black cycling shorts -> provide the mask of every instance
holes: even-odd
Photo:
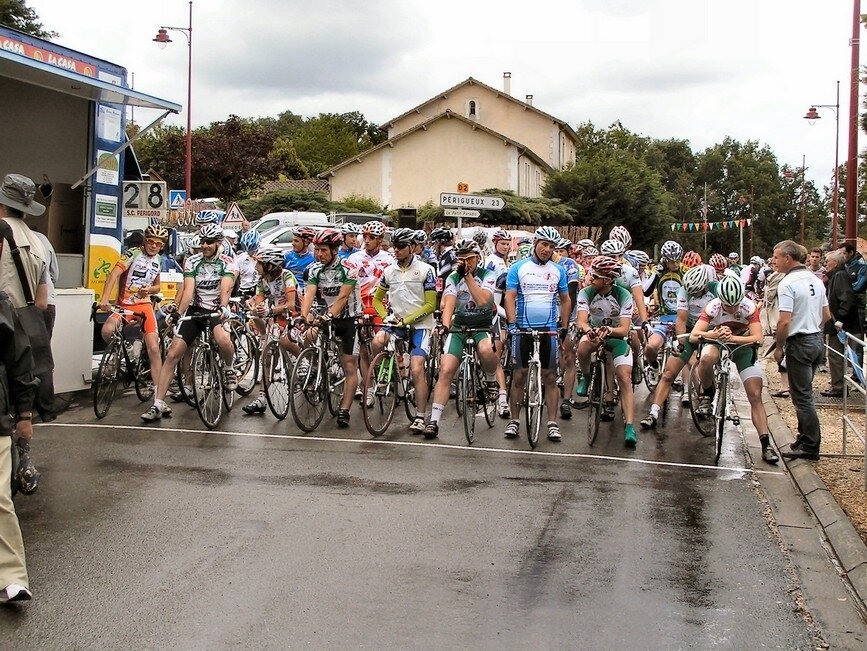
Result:
[[[527,368],[533,345],[533,339],[531,335],[511,335],[511,349],[513,368]],[[557,369],[559,361],[559,347],[556,334],[552,335],[544,335],[540,337],[539,355],[542,369]]]
[[[342,354],[346,355],[355,356],[359,355],[359,349],[357,343],[357,331],[355,319],[350,318],[346,319],[334,319],[332,322],[332,334],[340,338],[340,346]]]
[[[220,317],[211,317],[207,319],[196,319],[182,322],[179,327],[176,336],[184,340],[187,346],[191,345],[199,335],[206,331],[206,327],[212,329],[216,327],[220,324]],[[198,314],[208,314],[216,310],[210,310],[199,307],[190,306],[187,310],[184,316],[192,316]]]

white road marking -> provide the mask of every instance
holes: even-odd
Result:
[[[764,470],[753,468],[720,466],[662,461],[594,454],[505,449],[485,447],[451,445],[440,443],[370,439],[365,440],[318,436],[288,435],[217,430],[204,430],[181,428],[161,427],[157,428],[123,425],[56,423],[39,424],[35,427],[48,428],[57,427],[79,429],[118,429],[149,433],[169,432],[176,433],[205,434],[252,438],[279,439],[312,442],[311,441],[355,444],[416,447],[423,448],[437,448],[468,453],[490,452],[488,453],[534,457],[599,460],[676,468],[759,474],[786,474],[779,470]]]

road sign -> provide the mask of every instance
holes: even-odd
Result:
[[[449,208],[444,209],[444,214],[446,217],[473,218],[477,218],[480,216],[480,212],[477,210],[455,209]]]
[[[460,193],[464,194],[469,192],[469,186],[467,183],[463,182],[459,182],[457,185],[457,192]]]
[[[167,190],[166,183],[162,181],[125,182],[123,187],[124,195],[124,218],[147,218],[151,220],[167,221],[169,208],[167,201]]]
[[[169,193],[169,201],[171,209],[182,209],[184,206],[186,199],[187,199],[185,190],[171,190]]]
[[[232,202],[228,207],[222,222],[222,226],[226,227],[235,225],[240,226],[246,221],[247,221],[237,202]]]
[[[501,211],[505,206],[504,198],[495,196],[464,194],[446,193],[440,193],[440,206],[446,208],[483,209],[497,211]]]

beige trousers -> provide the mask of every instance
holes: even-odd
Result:
[[[29,588],[29,583],[25,560],[24,544],[18,520],[11,497],[10,484],[12,457],[11,452],[12,436],[0,436],[0,590],[11,584],[18,584]]]

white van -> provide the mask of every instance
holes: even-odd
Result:
[[[261,235],[278,226],[314,226],[325,227],[329,225],[328,216],[322,212],[293,211],[291,212],[275,212],[262,216],[252,227],[252,229],[258,231]]]

